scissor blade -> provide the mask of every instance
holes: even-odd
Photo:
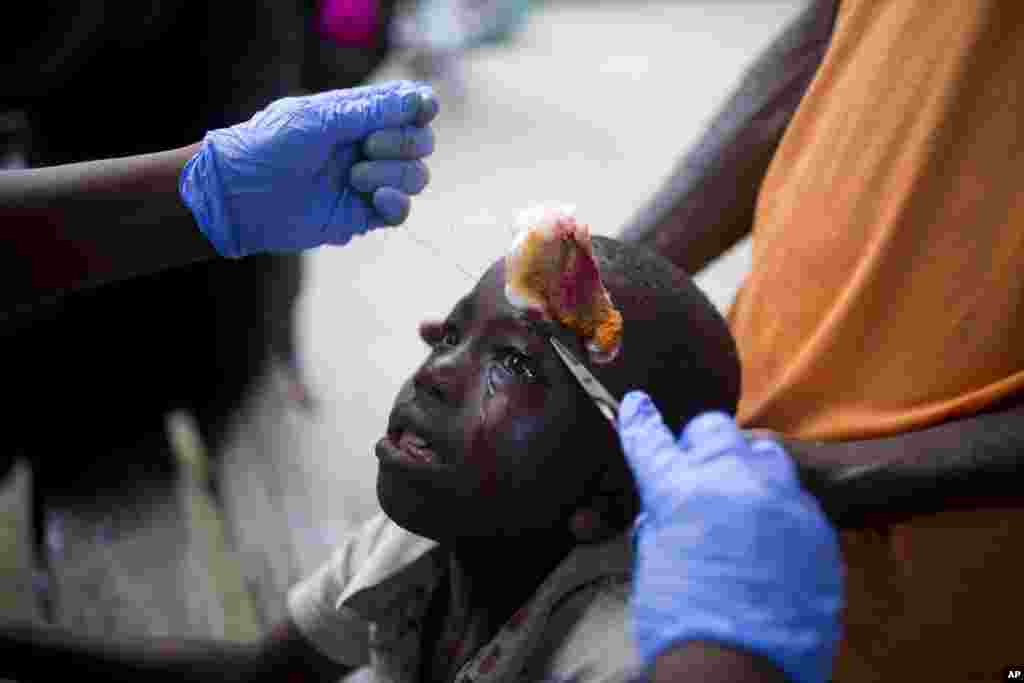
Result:
[[[554,337],[549,337],[551,344],[584,391],[593,401],[598,408],[614,427],[616,426],[619,407],[619,403],[579,359],[566,347]]]

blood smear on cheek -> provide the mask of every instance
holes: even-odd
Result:
[[[502,422],[508,408],[508,398],[503,394],[499,393],[485,396],[478,426],[473,437],[470,458],[480,473],[480,493],[486,496],[491,496],[496,492],[497,484],[497,450],[498,424]]]

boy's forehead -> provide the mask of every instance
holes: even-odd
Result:
[[[564,328],[556,323],[539,318],[537,314],[524,311],[513,306],[505,294],[504,262],[500,261],[492,266],[471,291],[461,298],[453,307],[451,315],[460,319],[468,320],[518,323],[539,337],[545,338],[554,334],[560,336]]]
[[[466,321],[487,322],[520,322],[529,325],[531,316],[511,305],[505,297],[503,292],[484,292],[478,287],[457,301],[450,314],[452,318]]]
[[[504,264],[502,260],[491,266],[471,290],[458,301],[453,309],[453,313],[458,314],[462,317],[474,317],[480,315],[491,317],[499,316],[516,311],[504,295]]]

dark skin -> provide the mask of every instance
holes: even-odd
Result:
[[[623,529],[635,514],[637,501],[616,435],[575,382],[546,339],[554,335],[582,358],[588,358],[581,340],[572,331],[513,309],[503,295],[504,265],[498,261],[444,321],[422,323],[419,334],[431,348],[429,356],[398,393],[385,436],[376,448],[381,465],[377,490],[383,508],[399,524],[434,539],[451,553],[468,588],[469,620],[489,639],[577,543],[600,540]],[[8,625],[0,634],[0,674],[24,681],[49,680],[74,674],[77,679],[113,681],[146,679],[153,681],[333,681],[350,672],[312,648],[292,622],[284,621],[258,643],[242,644],[164,639],[88,638],[63,629]],[[709,643],[690,643],[663,654],[655,672],[697,667],[748,680],[782,680],[765,658]],[[624,352],[614,363],[592,368],[616,395],[626,392],[614,377],[644,372],[643,355]],[[394,444],[400,431],[414,431],[427,440],[438,462],[425,463],[400,452]],[[434,670],[434,657],[427,657],[421,675],[426,680],[447,680],[451,670]],[[441,619],[448,604],[441,600],[431,606],[435,619]],[[428,635],[425,647],[428,654],[440,644]],[[621,291],[615,300],[630,301]]]
[[[624,240],[647,244],[692,275],[697,273],[751,232],[758,193],[774,152],[829,45],[837,4],[834,0],[814,0],[761,56],[717,115],[703,138],[683,157],[666,183],[623,229]],[[925,429],[881,438],[834,442],[816,442],[768,432],[767,436],[778,439],[797,462],[802,483],[820,502],[831,523],[842,529],[882,527],[942,511],[1021,505],[1020,473],[1024,470],[1024,399],[1018,396],[981,414],[956,419]],[[672,680],[674,669],[668,669],[658,680]]]
[[[503,295],[504,263],[496,263],[475,290],[458,304],[446,320],[421,324],[420,335],[431,348],[431,355],[398,394],[388,433],[377,446],[381,463],[377,494],[386,513],[399,524],[438,541],[451,552],[469,584],[470,613],[478,615],[488,640],[577,543],[619,533],[637,510],[632,484],[623,468],[617,437],[573,379],[547,341],[551,335],[566,343],[580,358],[588,358],[581,339],[562,326],[534,318],[514,309]],[[787,678],[763,656],[709,642],[690,642],[664,652],[654,664],[654,681],[677,680],[684,672],[701,680],[782,682]],[[624,393],[615,375],[644,372],[642,360],[625,352],[610,365],[590,367],[615,395]],[[394,442],[404,429],[414,430],[429,441],[440,463],[421,463],[400,454]],[[444,680],[449,670],[432,670],[429,657],[423,680]],[[439,644],[431,639],[425,644],[428,652]],[[447,425],[443,433],[427,425]],[[612,293],[616,301],[630,300]]]
[[[656,658],[650,678],[655,683],[669,683],[677,681],[699,681],[703,683],[736,683],[740,682],[763,683],[784,683],[789,680],[782,671],[766,658],[738,649],[711,642],[695,641],[668,649]]]
[[[468,586],[469,613],[488,639],[534,592],[548,573],[590,532],[586,520],[594,517],[591,506],[612,476],[609,462],[621,459],[616,435],[576,384],[547,340],[553,334],[582,357],[587,357],[581,338],[565,328],[524,314],[510,305],[503,294],[504,264],[500,261],[488,271],[475,290],[458,304],[446,320],[421,324],[420,333],[432,352],[398,394],[388,432],[376,449],[381,462],[377,493],[383,509],[394,521],[414,532],[435,539],[452,554]],[[427,439],[439,463],[426,465],[403,456],[394,444],[398,434],[408,429]],[[431,672],[427,679],[436,680],[440,672]]]
[[[199,143],[185,147],[156,153],[25,170],[11,170],[0,172],[0,219],[11,228],[5,236],[5,249],[15,253],[26,269],[7,274],[7,288],[0,300],[0,317],[19,306],[29,306],[44,297],[212,258],[218,255],[196,226],[191,213],[178,194],[178,180],[185,163],[199,150]]]
[[[0,632],[0,653],[2,657],[2,675],[23,682],[59,680],[68,677],[86,681],[150,681],[154,683],[191,682],[248,682],[292,680],[333,682],[349,671],[328,659],[311,646],[291,622],[282,622],[262,642],[242,644],[212,641],[200,642],[176,638],[87,637],[69,630],[55,627],[42,628],[34,624],[4,626]]]
[[[683,156],[661,187],[623,229],[623,240],[640,243],[670,259],[688,274],[695,275],[750,233],[760,185],[779,143],[827,49],[838,5],[837,0],[813,0],[758,57],[720,110],[716,114],[701,139]]]
[[[916,516],[944,511],[1020,505],[1023,501],[1020,484],[1024,449],[1024,401],[1018,399],[995,407],[986,413],[920,430],[883,438],[842,442],[813,442],[774,435],[798,463],[802,484],[819,499],[829,520],[838,528],[861,528],[900,523]]]
[[[581,339],[564,327],[514,309],[503,295],[504,264],[499,260],[444,321],[422,323],[419,334],[431,349],[427,358],[398,393],[385,435],[376,448],[380,463],[378,494],[383,509],[400,525],[434,539],[452,554],[468,592],[468,621],[487,641],[532,594],[548,573],[580,542],[603,540],[625,529],[637,512],[637,498],[615,434],[577,384],[547,341],[553,335],[584,359],[588,358]],[[84,637],[64,629],[14,625],[0,631],[0,674],[26,682],[74,675],[87,680],[218,681],[333,681],[350,672],[311,647],[294,624],[285,620],[258,643],[243,644],[162,639]],[[785,678],[765,657],[712,643],[692,642],[667,650],[654,665],[655,680],[671,680],[682,671],[703,671],[719,680],[779,681]],[[590,367],[615,395],[625,393],[624,377],[644,377],[647,341],[633,337],[614,363]],[[402,431],[412,431],[428,441],[436,460],[427,463],[399,450],[396,444]],[[427,657],[421,675],[424,680],[449,680],[453,665],[444,658]],[[611,292],[629,321],[631,307],[643,305],[619,283]],[[438,625],[448,605],[441,590],[430,612]],[[427,632],[424,648],[429,654],[439,647],[436,628]]]
[[[828,48],[837,7],[835,0],[814,0],[754,63],[702,138],[683,158],[660,189],[623,230],[623,240],[644,244],[667,257],[689,274],[697,273],[750,233],[760,187],[779,141]],[[782,442],[798,464],[803,485],[819,499],[831,522],[841,528],[858,528],[896,523],[917,515],[947,510],[1021,503],[1019,472],[1024,471],[1024,398],[1018,397],[981,414],[953,420],[935,427],[882,438],[835,442],[815,442],[767,432]]]
[[[553,334],[585,359],[583,342],[566,328],[517,312],[503,295],[503,262],[490,269],[475,290],[458,304],[446,321],[423,323],[419,333],[431,348],[429,356],[398,394],[387,431],[413,430],[428,438],[441,463],[425,465],[399,453],[386,435],[376,447],[380,465],[378,492],[383,509],[399,524],[436,540],[451,552],[468,585],[471,618],[489,639],[578,542],[604,539],[606,529],[590,525],[589,519],[633,519],[635,499],[615,433],[582,392],[546,340]],[[0,674],[23,681],[50,680],[71,675],[89,680],[212,681],[251,681],[276,680],[333,681],[349,672],[314,649],[292,623],[285,621],[259,643],[241,644],[164,639],[87,638],[64,629],[24,625],[6,626],[0,633]],[[625,352],[612,365],[594,369],[600,375],[631,357]],[[428,680],[443,679],[446,672],[424,671]],[[614,394],[626,391],[608,381]]]

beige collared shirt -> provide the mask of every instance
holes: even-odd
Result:
[[[337,549],[328,563],[306,580],[295,586],[289,594],[289,613],[307,639],[326,656],[349,667],[361,667],[360,680],[400,683],[418,681],[422,652],[425,615],[433,593],[448,576],[448,557],[434,542],[403,530],[382,514],[371,519]],[[493,638],[475,649],[452,678],[458,683],[495,683],[499,681],[539,681],[584,683],[633,680],[641,670],[630,630],[628,599],[633,555],[628,534],[604,543],[578,546],[545,580],[531,598],[506,623]]]

